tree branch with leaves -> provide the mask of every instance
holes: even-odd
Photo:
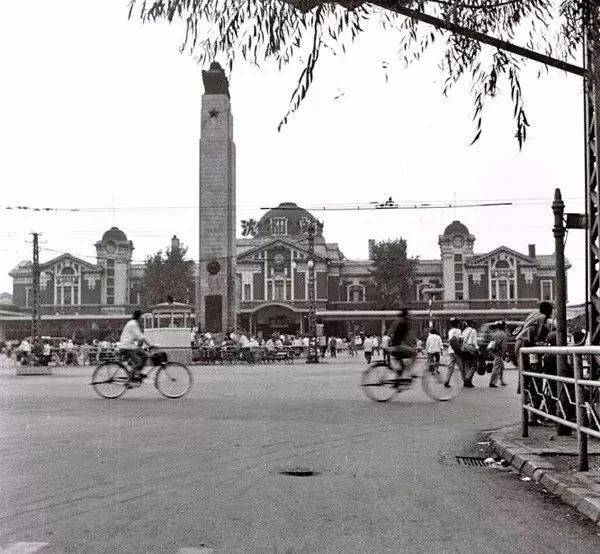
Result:
[[[437,42],[443,43],[439,65],[444,78],[443,94],[447,94],[459,81],[469,81],[475,129],[473,143],[482,135],[485,101],[508,89],[512,104],[515,135],[520,148],[526,139],[529,125],[521,82],[523,59],[513,54],[483,45],[477,40],[428,25],[393,11],[398,7],[409,8],[497,38],[520,42],[530,49],[563,59],[574,59],[583,42],[583,16],[596,0],[380,0],[369,2],[358,0],[325,1],[321,0],[130,0],[130,17],[135,14],[145,22],[180,21],[186,26],[181,48],[195,54],[202,65],[219,58],[231,68],[238,56],[256,65],[273,60],[280,68],[295,60],[305,60],[287,110],[279,123],[279,130],[299,108],[314,81],[316,68],[324,50],[340,55],[361,36],[378,28],[396,32],[401,60],[407,65],[416,62]],[[386,73],[390,64],[386,61],[382,65]]]

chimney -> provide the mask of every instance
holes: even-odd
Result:
[[[529,257],[534,258],[536,257],[536,245],[534,244],[530,244],[528,245]]]
[[[178,250],[180,247],[180,242],[176,235],[174,235],[171,240],[171,251]]]
[[[368,259],[371,260],[373,259],[373,253],[375,246],[375,240],[373,239],[369,239],[368,242]]]

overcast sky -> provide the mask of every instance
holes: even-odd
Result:
[[[474,146],[469,146],[473,133],[470,99],[460,87],[448,98],[441,96],[441,76],[433,54],[409,70],[393,64],[387,84],[381,67],[382,61],[393,62],[396,43],[394,36],[378,32],[364,37],[343,57],[323,57],[315,85],[300,110],[280,133],[276,132],[297,76],[297,66],[283,72],[239,63],[230,77],[237,159],[237,219],[262,216],[260,208],[291,200],[306,207],[337,203],[382,201],[391,196],[398,202],[413,201],[509,199],[517,202],[513,207],[424,211],[354,212],[313,212],[324,221],[327,241],[337,242],[347,257],[367,257],[367,239],[407,238],[410,252],[423,258],[439,257],[438,236],[453,219],[461,219],[477,238],[475,250],[482,253],[503,244],[526,254],[528,243],[536,243],[539,254],[553,252],[551,199],[555,187],[561,187],[569,211],[583,211],[584,188],[581,80],[554,70],[538,81],[533,65],[524,81],[531,128],[522,152],[513,137],[510,99],[505,93],[487,107],[483,138]],[[111,225],[120,226],[134,243],[136,261],[167,245],[175,233],[197,254],[197,228],[199,111],[202,91],[201,69],[190,56],[179,52],[181,28],[127,21],[127,0],[77,0],[12,2],[0,0],[0,78],[0,205],[98,209],[102,211],[31,213],[0,210],[0,292],[12,290],[8,273],[20,260],[31,259],[30,231],[42,232],[42,262],[66,251],[93,261],[94,244]],[[569,274],[569,302],[582,302],[585,295],[584,232],[572,231],[567,243],[567,255],[573,266]]]

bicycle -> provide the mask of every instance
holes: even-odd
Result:
[[[122,355],[118,355],[114,359],[106,361],[97,366],[92,376],[91,384],[97,394],[104,398],[115,399],[123,395],[127,390],[138,387],[154,373],[154,385],[162,396],[170,398],[181,398],[190,390],[192,383],[192,376],[190,370],[184,364],[168,361],[166,353],[159,350],[146,358],[138,379],[134,379],[134,369],[129,359]],[[143,372],[147,367],[151,367],[149,372]],[[152,365],[146,365],[149,360]],[[148,350],[155,350],[153,347]]]
[[[402,360],[398,361],[400,366],[399,370],[394,369],[383,360],[379,360],[373,363],[361,374],[361,386],[366,396],[374,401],[383,402],[391,400],[395,395],[410,389],[415,379],[421,378],[422,386],[425,393],[434,400],[441,401],[453,400],[459,395],[462,388],[462,380],[458,371],[454,371],[449,382],[449,386],[445,387],[445,376],[439,369],[447,366],[434,363],[428,363],[426,357],[418,356],[411,360],[407,366]],[[426,369],[419,375],[411,375],[407,377],[401,377],[406,373],[411,371],[418,361],[425,361]]]

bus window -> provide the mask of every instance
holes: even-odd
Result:
[[[184,315],[182,314],[173,314],[173,325],[171,325],[175,328],[181,328],[185,327]]]
[[[161,329],[171,328],[172,326],[172,314],[162,314],[158,316],[159,318],[159,324]]]

